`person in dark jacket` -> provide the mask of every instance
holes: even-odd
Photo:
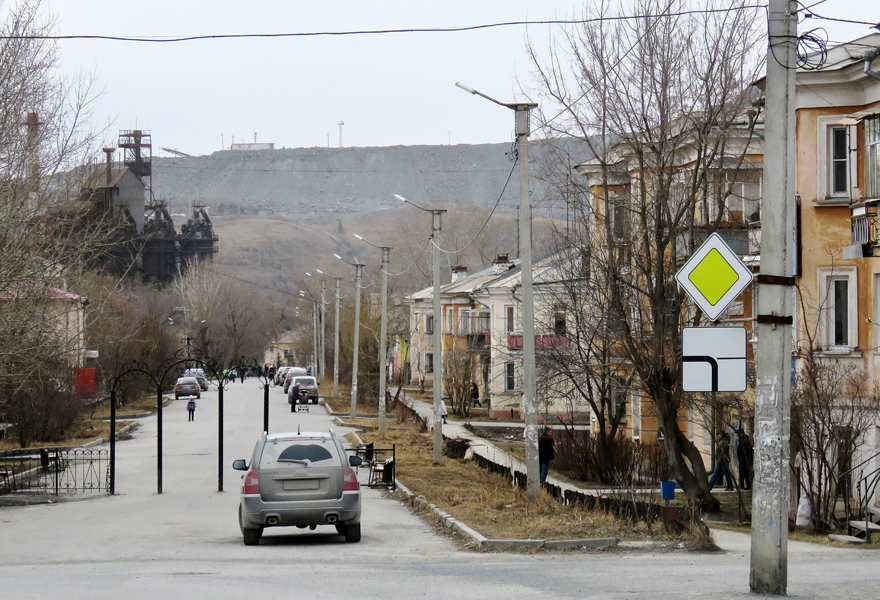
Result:
[[[739,468],[740,482],[740,488],[744,490],[751,489],[751,479],[753,464],[753,442],[743,429],[739,429],[737,433],[737,446],[736,451]]]
[[[291,407],[291,412],[296,412],[297,409],[296,406],[299,401],[300,397],[300,389],[298,384],[295,384],[291,389],[289,399]]]
[[[730,460],[730,446],[729,437],[726,432],[719,431],[717,435],[716,449],[715,452],[716,465],[712,476],[708,483],[710,490],[714,487],[716,481],[721,481],[722,475],[727,484],[727,491],[733,491],[733,481],[731,472],[729,468]]]
[[[538,454],[540,470],[540,482],[546,481],[550,466],[554,459],[554,445],[551,428],[545,427],[544,431],[538,438]]]

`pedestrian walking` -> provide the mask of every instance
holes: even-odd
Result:
[[[194,398],[190,398],[187,404],[188,417],[188,421],[194,421],[194,415],[196,407],[196,402]]]
[[[740,488],[744,490],[751,489],[753,462],[753,444],[751,439],[741,427],[737,433],[737,447],[736,451],[740,478]]]
[[[729,468],[730,460],[730,446],[729,437],[726,432],[718,431],[715,452],[716,465],[711,478],[708,483],[710,490],[714,487],[715,483],[723,477],[727,485],[727,491],[733,491],[733,481],[731,472]]]
[[[447,424],[448,422],[448,413],[446,403],[442,396],[440,402],[440,407],[442,423]]]
[[[243,384],[245,380],[246,376],[246,372],[244,368],[242,368],[240,374],[240,382]]]
[[[538,454],[540,474],[540,481],[545,482],[549,472],[550,464],[555,460],[554,449],[554,444],[551,427],[545,427],[543,432],[538,438]]]
[[[472,386],[471,395],[472,407],[482,406],[480,398],[478,385],[474,382]]]

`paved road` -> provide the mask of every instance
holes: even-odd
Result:
[[[210,392],[199,401],[195,423],[187,423],[184,399],[165,409],[164,494],[156,495],[156,419],[147,418],[132,439],[119,444],[117,496],[56,504],[0,509],[0,599],[65,599],[282,598],[454,598],[463,600],[506,598],[741,598],[748,594],[748,537],[718,532],[719,543],[729,551],[715,554],[659,553],[542,553],[531,555],[474,553],[461,550],[408,512],[404,506],[374,490],[364,490],[363,541],[347,545],[329,526],[312,532],[294,529],[267,530],[259,547],[244,547],[235,518],[240,473],[225,467],[226,492],[217,493],[216,392]],[[793,543],[790,549],[790,596],[801,598],[880,598],[880,556],[875,552],[836,549]],[[226,395],[226,461],[248,457],[262,425],[262,392],[254,379],[231,385]],[[281,390],[271,389],[270,430],[327,429],[332,421],[322,410],[291,415]]]

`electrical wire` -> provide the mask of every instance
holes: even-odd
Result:
[[[211,34],[174,37],[170,36],[144,36],[136,37],[101,35],[22,35],[0,36],[1,40],[91,40],[154,43],[174,43],[209,40],[265,38],[331,37],[370,35],[437,33],[454,33],[515,26],[550,25],[575,25],[606,21],[624,21],[628,20],[664,17],[671,17],[700,14],[724,13],[757,8],[766,8],[766,4],[757,4],[737,7],[691,10],[669,13],[633,15],[607,16],[585,19],[564,19],[511,21],[462,26],[418,28],[334,31],[241,34]]]
[[[486,220],[482,226],[472,239],[461,249],[450,251],[445,250],[435,243],[432,236],[430,240],[434,247],[446,254],[456,254],[464,251],[478,239],[488,224],[498,207],[509,184],[518,163],[518,153],[516,153],[512,161],[512,165],[506,181],[496,202]]]
[[[820,27],[809,31],[799,36],[797,49],[796,51],[798,66],[804,70],[810,71],[821,69],[826,63],[828,51],[827,48],[828,34],[825,29]]]
[[[416,265],[419,259],[424,252],[428,245],[431,241],[430,237],[422,247],[419,253],[413,261],[407,268],[400,272],[396,273],[385,273],[389,276],[397,276],[402,275],[408,272],[412,267]]]

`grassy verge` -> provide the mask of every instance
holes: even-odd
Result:
[[[564,506],[542,491],[535,501],[529,501],[525,494],[501,475],[488,472],[471,461],[446,458],[441,466],[433,464],[433,438],[414,429],[390,428],[384,440],[371,430],[361,434],[363,440],[385,448],[395,443],[397,456],[397,478],[414,493],[490,538],[509,539],[564,539],[616,537],[622,540],[679,540],[668,535],[661,524],[630,523],[619,520],[601,511],[590,511],[576,505]]]

